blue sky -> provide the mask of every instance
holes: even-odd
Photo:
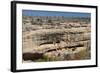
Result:
[[[72,12],[63,12],[51,11],[47,11],[33,10],[22,10],[22,15],[29,16],[58,16],[71,17],[91,17],[91,14],[90,13],[86,13]]]

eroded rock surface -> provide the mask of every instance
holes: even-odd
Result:
[[[90,19],[88,18],[77,18],[73,19],[63,18],[63,19],[60,17],[48,17],[50,18],[42,17],[33,17],[23,16],[23,35],[22,39],[23,49],[23,60],[28,61],[26,60],[31,60],[35,62],[42,61],[52,61],[69,60],[74,60],[89,59],[91,58],[90,53],[91,49],[90,44],[91,46],[91,32]],[[59,21],[58,18],[60,19]]]

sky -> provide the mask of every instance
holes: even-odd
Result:
[[[47,11],[33,10],[22,10],[22,15],[25,16],[58,16],[71,17],[91,17],[91,14],[90,13],[86,13],[74,12],[65,12],[51,11]]]

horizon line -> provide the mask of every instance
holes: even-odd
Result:
[[[68,12],[54,11],[49,11],[35,10],[22,10],[22,15],[27,16],[56,16],[54,17],[58,16],[59,18],[59,16],[66,17],[86,17],[90,18],[91,17],[91,13],[87,13],[75,12]]]

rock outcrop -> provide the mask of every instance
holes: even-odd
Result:
[[[51,22],[49,17],[49,19],[45,19],[45,17],[41,18],[43,17],[38,18],[36,17],[29,17],[25,16],[27,17],[23,17],[23,38],[22,36],[23,42],[22,41],[23,47],[23,59],[26,60],[38,61],[40,59],[44,59],[45,56],[47,60],[45,61],[51,61],[51,60],[55,61],[64,60],[74,60],[89,59],[90,57],[91,34],[90,18],[80,18],[81,19],[75,18],[74,20],[63,18],[63,20],[59,20],[59,22],[56,18],[55,20],[51,19]],[[39,21],[34,21],[37,19],[39,19]],[[76,19],[78,21],[73,21]],[[81,54],[79,53],[83,53],[83,55]],[[82,20],[84,19],[84,21]],[[47,59],[48,58],[50,59]]]

